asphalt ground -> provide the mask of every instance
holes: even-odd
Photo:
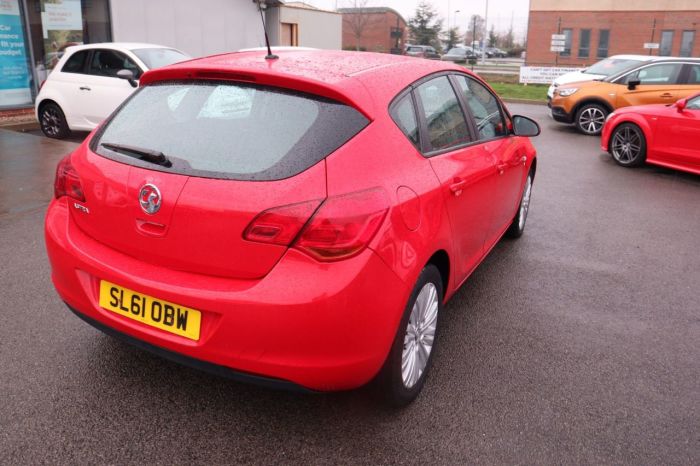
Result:
[[[300,395],[239,384],[171,363],[107,337],[72,315],[53,291],[43,240],[42,223],[56,161],[71,145],[24,134],[22,143],[0,130],[0,462],[8,464],[62,463],[245,464],[554,464],[700,464],[700,254],[700,177],[658,168],[624,169],[599,150],[597,138],[583,136],[548,119],[544,106],[510,105],[512,111],[537,118],[544,132],[535,141],[540,156],[527,229],[520,241],[501,241],[445,308],[432,372],[418,401],[401,411],[384,408],[370,389],[327,395]]]

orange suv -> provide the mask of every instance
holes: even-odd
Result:
[[[596,135],[600,133],[608,115],[618,108],[635,105],[667,103],[671,104],[679,99],[687,97],[700,91],[700,58],[677,58],[661,57],[661,58],[639,64],[603,79],[573,83],[558,87],[550,104],[552,118],[560,123],[574,124],[580,132],[590,135]]]

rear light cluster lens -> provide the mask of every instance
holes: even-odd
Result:
[[[56,199],[67,196],[82,202],[85,202],[85,198],[80,180],[76,171],[70,161],[70,155],[62,159],[57,166],[54,188],[54,195]]]
[[[389,202],[383,190],[377,188],[350,194],[327,198],[319,207],[320,201],[311,201],[267,210],[256,217],[246,229],[243,237],[248,240],[290,246],[303,251],[319,261],[330,262],[349,258],[358,254],[366,248],[379,229],[389,209]]]

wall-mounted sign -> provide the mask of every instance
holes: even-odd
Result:
[[[24,38],[24,30],[20,16],[18,0],[0,0],[0,107],[32,104],[30,76],[28,65],[26,48]]]
[[[644,43],[643,49],[659,49],[660,46],[659,43]]]

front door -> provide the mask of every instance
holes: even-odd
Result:
[[[679,63],[659,63],[645,66],[636,70],[621,78],[617,82],[619,86],[616,98],[616,108],[636,105],[659,104],[670,104],[677,100],[682,89],[679,79],[683,65]],[[640,82],[633,89],[629,89],[628,84],[634,81]]]
[[[657,128],[655,134],[656,140],[654,144],[654,158],[658,157],[673,163],[695,170],[700,169],[700,95],[688,101],[684,110],[678,111],[676,107],[671,107],[658,117]]]

